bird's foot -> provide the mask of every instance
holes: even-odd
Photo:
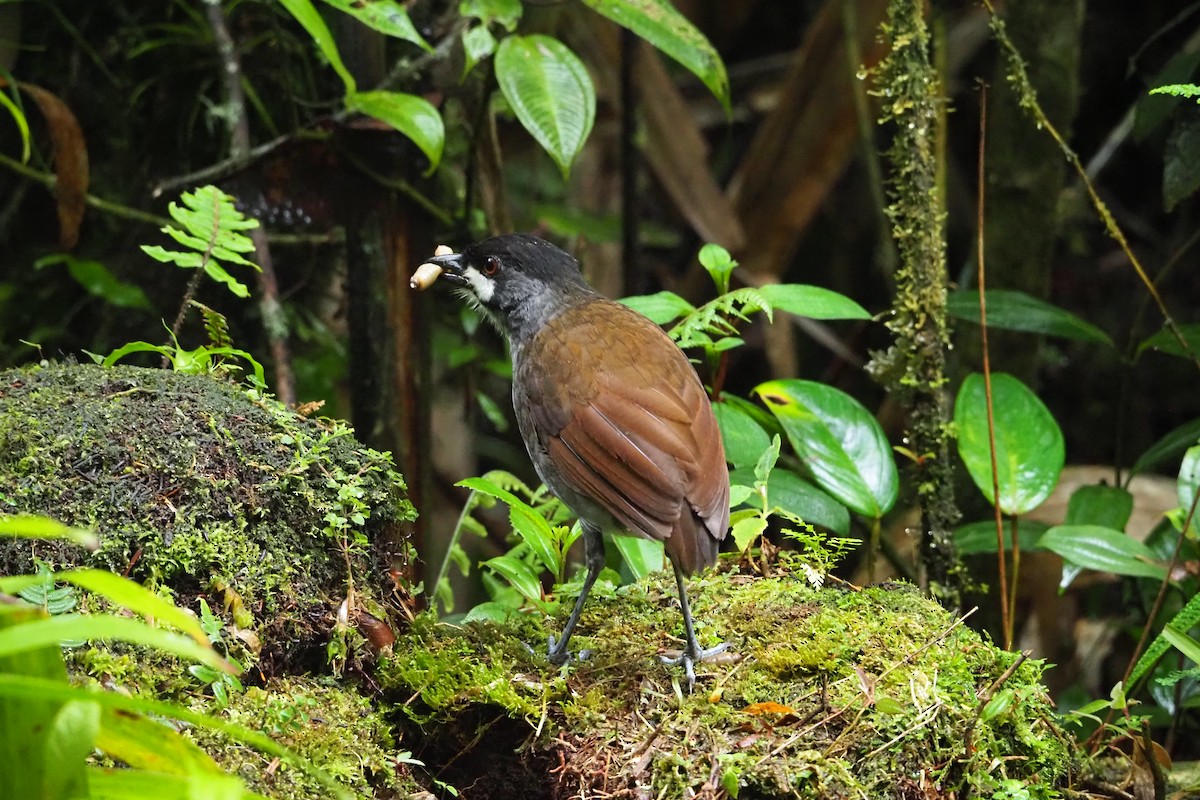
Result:
[[[714,657],[726,651],[730,647],[729,643],[723,642],[713,647],[706,649],[694,649],[687,646],[678,657],[660,656],[661,662],[668,665],[677,666],[682,665],[685,671],[688,693],[692,691],[695,681],[694,665]]]
[[[548,654],[547,658],[550,663],[559,666],[567,664],[573,661],[583,661],[590,657],[593,651],[589,649],[582,650],[576,655],[572,655],[566,648],[567,641],[558,642],[553,635],[549,635],[548,640]]]

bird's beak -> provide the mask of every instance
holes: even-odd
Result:
[[[413,289],[422,290],[426,289],[434,283],[442,274],[452,283],[456,285],[466,284],[463,275],[464,268],[461,254],[451,253],[444,253],[435,256],[419,266],[410,280],[410,285]]]

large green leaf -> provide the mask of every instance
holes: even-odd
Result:
[[[838,292],[817,286],[798,284],[767,284],[759,287],[759,293],[770,302],[772,309],[785,311],[792,314],[817,319],[831,320],[846,319],[870,319],[870,314],[856,302]]]
[[[1200,418],[1183,424],[1169,432],[1143,452],[1130,470],[1134,474],[1155,468],[1164,462],[1175,457],[1200,441]]]
[[[323,0],[328,4],[354,17],[367,26],[383,34],[414,43],[429,52],[433,49],[417,31],[409,16],[406,8],[395,0]]]
[[[767,433],[757,421],[742,409],[727,403],[713,403],[713,410],[720,428],[727,461],[737,467],[753,466],[770,445],[771,441]]]
[[[994,373],[992,377],[996,456],[1001,510],[1007,515],[1026,514],[1044,502],[1057,484],[1065,459],[1064,443],[1060,428],[1043,403],[1019,379],[1004,373]],[[965,379],[957,397],[955,411],[959,452],[973,480],[990,502],[996,503],[993,488],[984,377],[974,372]]]
[[[997,539],[994,519],[990,519],[966,524],[954,529],[953,538],[957,552],[961,555],[988,553],[995,553],[997,548]],[[1042,536],[1049,527],[1047,524],[1031,520],[1019,520],[1018,541],[1022,552],[1031,552],[1040,549],[1039,543]],[[1012,535],[1011,520],[1005,518],[1002,526],[1005,551],[1012,550]]]
[[[415,95],[386,91],[358,92],[347,94],[346,103],[348,108],[381,120],[409,138],[418,146],[429,160],[431,173],[438,166],[442,155],[445,134],[443,121],[436,108],[426,100]]]
[[[1200,323],[1191,323],[1176,326],[1188,346],[1186,351],[1170,328],[1165,327],[1143,341],[1138,345],[1137,352],[1139,358],[1145,350],[1154,350],[1167,354],[1187,358],[1191,358],[1200,352]]]
[[[508,36],[499,45],[495,59],[496,76],[503,95],[521,123],[559,166],[565,178],[574,159],[582,148],[593,126],[596,102],[593,84],[583,64],[572,51],[556,39],[544,35]]]
[[[992,328],[1039,333],[1077,340],[1112,345],[1111,338],[1100,329],[1065,310],[1022,292],[1013,290],[989,290],[986,295],[987,307],[987,325]],[[951,315],[976,324],[980,323],[979,294],[978,290],[965,290],[952,293],[947,297],[947,310]]]
[[[1069,500],[1065,523],[1071,525],[1098,525],[1117,530],[1123,531],[1130,518],[1133,508],[1133,495],[1127,490],[1119,487],[1100,485],[1084,485],[1074,491]]]
[[[457,485],[490,496],[503,502],[510,508],[510,524],[547,570],[553,575],[559,574],[562,566],[560,554],[554,545],[554,537],[549,522],[533,508],[511,493],[483,477],[472,477],[460,481]]]
[[[1166,577],[1165,567],[1155,561],[1153,553],[1143,543],[1131,538],[1121,531],[1096,525],[1062,525],[1053,527],[1042,536],[1039,543],[1042,548],[1057,553],[1066,561],[1084,568],[1121,575],[1153,578],[1161,580]]]
[[[36,538],[49,539],[62,538],[92,550],[98,549],[100,539],[92,532],[85,529],[71,528],[50,518],[34,515],[22,515],[6,516],[0,515],[0,537]]]
[[[708,39],[666,0],[583,0],[585,4],[607,18],[628,29],[668,55],[697,76],[721,103],[728,115],[730,109],[729,83],[724,64],[719,55]]]
[[[857,513],[869,518],[878,518],[891,509],[898,495],[898,478],[891,448],[879,423],[858,401],[835,388],[811,381],[795,380],[778,380],[761,384],[754,390],[778,419],[790,443],[820,487]]]
[[[310,0],[280,0],[284,8],[303,26],[319,49],[343,82],[347,95],[356,92],[356,82],[342,61],[334,39],[328,27]]]

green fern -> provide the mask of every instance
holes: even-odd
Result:
[[[1140,678],[1148,672],[1171,647],[1170,643],[1160,632],[1138,661],[1130,675],[1127,685],[1131,687],[1135,685]],[[1194,595],[1172,619],[1169,624],[1185,632],[1200,623],[1200,595]]]
[[[738,346],[743,342],[737,335],[738,330],[732,319],[749,321],[749,314],[760,310],[772,320],[772,309],[770,304],[756,288],[746,287],[725,293],[706,303],[688,314],[668,332],[681,348],[701,347],[718,352]]]
[[[1150,94],[1158,94],[1169,95],[1179,97],[1190,97],[1197,98],[1197,102],[1200,102],[1200,85],[1192,84],[1173,84],[1156,87],[1150,90]]]
[[[182,206],[170,202],[168,209],[171,216],[183,229],[168,225],[160,229],[189,251],[168,250],[160,246],[142,246],[142,250],[151,257],[163,263],[173,263],[183,268],[201,268],[213,280],[226,285],[234,295],[244,298],[249,296],[249,289],[230,274],[222,263],[243,265],[261,271],[259,267],[239,254],[254,251],[254,245],[250,238],[240,232],[258,227],[258,221],[245,216],[234,207],[233,198],[214,186],[209,185],[181,194]]]
[[[204,326],[209,340],[209,346],[215,348],[233,348],[233,340],[228,328],[228,323],[225,316],[204,304],[193,299],[188,302],[200,311],[204,322]]]

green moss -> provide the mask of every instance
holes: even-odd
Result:
[[[0,511],[46,514],[69,524],[91,527],[101,533],[102,547],[92,555],[55,543],[0,543],[0,572],[30,572],[35,557],[56,565],[86,563],[169,588],[182,599],[214,587],[250,614],[271,618],[290,613],[298,620],[305,609],[343,595],[347,583],[359,575],[384,573],[371,565],[371,540],[393,550],[400,523],[415,516],[389,456],[359,446],[343,424],[301,418],[273,400],[263,399],[225,380],[131,367],[56,365],[0,372]]]
[[[559,670],[544,662],[545,634],[562,624],[561,616],[547,626],[535,617],[522,618],[513,628],[483,622],[455,628],[422,616],[379,672],[383,687],[404,699],[403,710],[431,738],[476,719],[503,715],[522,722],[523,734],[484,746],[555,753],[581,791],[602,789],[587,778],[648,789],[651,796],[678,797],[707,786],[741,787],[745,796],[908,798],[921,785],[940,786],[940,796],[968,789],[987,797],[1010,778],[1054,797],[1072,756],[1040,682],[1041,663],[1024,662],[1002,684],[1019,698],[1004,714],[984,720],[978,697],[1019,658],[992,646],[910,586],[896,585],[857,590],[815,588],[786,572],[768,580],[713,572],[689,584],[702,642],[709,645],[723,635],[739,658],[701,664],[695,693],[683,694],[678,669],[659,663],[657,653],[678,647],[683,634],[670,576],[663,573],[635,586],[599,593],[586,609],[573,647],[593,649],[592,657]],[[458,740],[487,736],[485,731],[459,731]]]
[[[403,744],[397,741],[388,722],[370,700],[354,689],[309,676],[270,681],[264,688],[253,688],[232,696],[228,708],[214,712],[199,698],[192,705],[253,730],[259,730],[299,753],[357,795],[376,798],[406,797],[421,788],[410,777],[410,764],[402,758]],[[327,797],[327,791],[311,776],[288,765],[273,763],[271,758],[210,731],[195,728],[188,733],[227,770],[242,777],[251,789],[277,800]]]

